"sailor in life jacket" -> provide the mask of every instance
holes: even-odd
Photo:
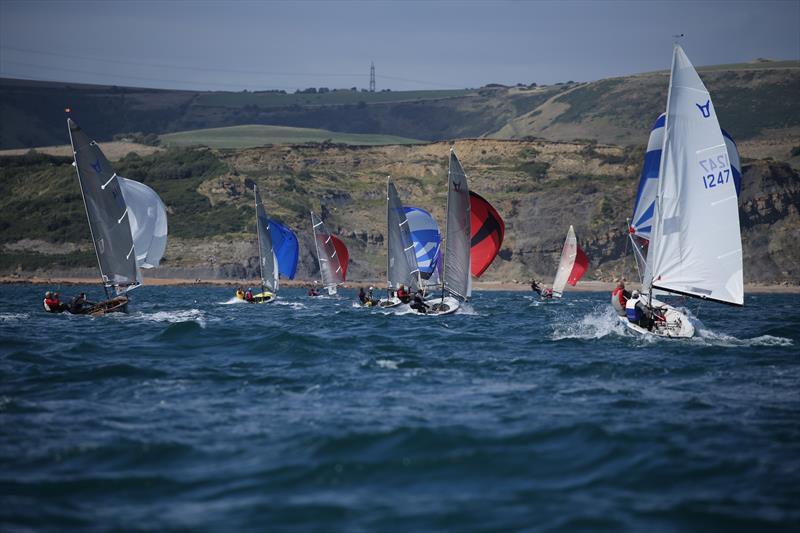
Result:
[[[626,316],[626,305],[628,300],[631,296],[629,292],[625,290],[625,282],[619,281],[616,286],[611,295],[611,303],[618,316]]]
[[[630,299],[627,300],[625,308],[627,317],[629,321],[638,325],[642,319],[644,315],[641,309],[637,304],[640,304],[639,300],[640,294],[638,291],[634,290]]]
[[[47,291],[44,298],[43,303],[44,311],[52,313],[58,313],[63,311],[63,308],[60,302],[58,297],[58,293]]]

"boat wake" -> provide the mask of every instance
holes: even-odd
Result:
[[[733,336],[722,333],[715,332],[702,326],[699,322],[695,322],[696,328],[696,335],[690,341],[699,345],[723,347],[743,347],[766,346],[779,346],[784,347],[793,345],[793,340],[782,337],[778,337],[770,335],[763,335],[748,339],[740,339]]]
[[[607,305],[595,307],[593,311],[577,321],[567,322],[562,322],[554,327],[551,339],[555,341],[570,339],[600,339],[611,335],[620,336],[626,335],[625,327],[619,322],[616,314],[611,307]],[[563,316],[558,317],[563,319]]]
[[[293,301],[287,301],[279,299],[276,299],[273,305],[280,306],[286,306],[294,310],[300,310],[307,309],[307,307],[304,303]]]
[[[239,304],[243,304],[248,303],[244,300],[240,299],[235,296],[233,296],[228,300],[220,302],[218,302],[218,305],[228,305]]]

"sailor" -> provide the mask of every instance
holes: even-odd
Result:
[[[542,288],[537,281],[533,278],[531,280],[531,289],[536,292],[541,296],[542,294]]]
[[[316,288],[317,287],[311,286],[310,285],[307,291],[307,295],[312,297],[319,296],[319,294]]]
[[[617,284],[615,289],[612,291],[611,300],[612,306],[619,316],[626,316],[626,304],[631,295],[627,290],[626,292],[624,282],[620,280]]]
[[[236,291],[236,298],[243,300],[245,299],[245,294],[241,287],[238,287]]]
[[[549,299],[553,297],[553,293],[552,288],[544,288],[540,293],[541,297],[547,299]]]
[[[86,296],[84,292],[82,292],[77,296],[73,297],[70,303],[69,308],[69,312],[72,314],[82,314],[85,309],[94,305],[94,304],[86,300]]]
[[[360,287],[358,295],[359,301],[360,301],[362,305],[366,305],[367,301],[367,296],[365,292],[363,287]]]
[[[652,314],[649,308],[641,299],[639,291],[634,290],[630,299],[627,300],[626,307],[626,315],[629,321],[642,327],[649,330],[652,330],[653,324]]]
[[[410,308],[415,310],[423,314],[427,314],[429,307],[429,305],[424,302],[423,298],[424,294],[422,290],[423,289],[419,289],[414,296],[413,301],[410,305]]]
[[[397,291],[396,295],[398,298],[403,303],[407,303],[411,300],[411,296],[410,295],[403,284],[401,284]]]
[[[252,303],[254,300],[253,294],[252,292],[252,288],[248,288],[245,294],[245,300]]]
[[[59,305],[58,301],[53,299],[53,294],[51,291],[47,291],[44,298],[43,303],[44,311],[54,313],[60,312]]]

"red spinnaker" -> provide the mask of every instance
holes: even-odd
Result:
[[[577,247],[577,253],[574,264],[567,281],[570,285],[575,286],[585,273],[587,271],[589,262],[587,257],[583,250],[579,247]]]
[[[482,197],[470,190],[471,228],[471,262],[470,269],[473,276],[480,277],[489,266],[497,255],[503,242],[505,228],[504,221],[492,205]]]
[[[338,237],[331,235],[331,238],[338,257],[342,270],[341,278],[344,282],[346,278],[346,274],[349,262],[349,253],[347,248],[343,241],[341,241]]]

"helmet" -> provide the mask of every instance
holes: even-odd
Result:
[[[632,293],[632,298],[637,298],[641,295],[640,294],[638,290],[634,290]]]
[[[45,297],[50,298],[52,296],[52,292],[50,291],[46,291],[45,296]]]
[[[374,287],[370,286],[369,289],[371,291],[375,290],[374,289]]]

